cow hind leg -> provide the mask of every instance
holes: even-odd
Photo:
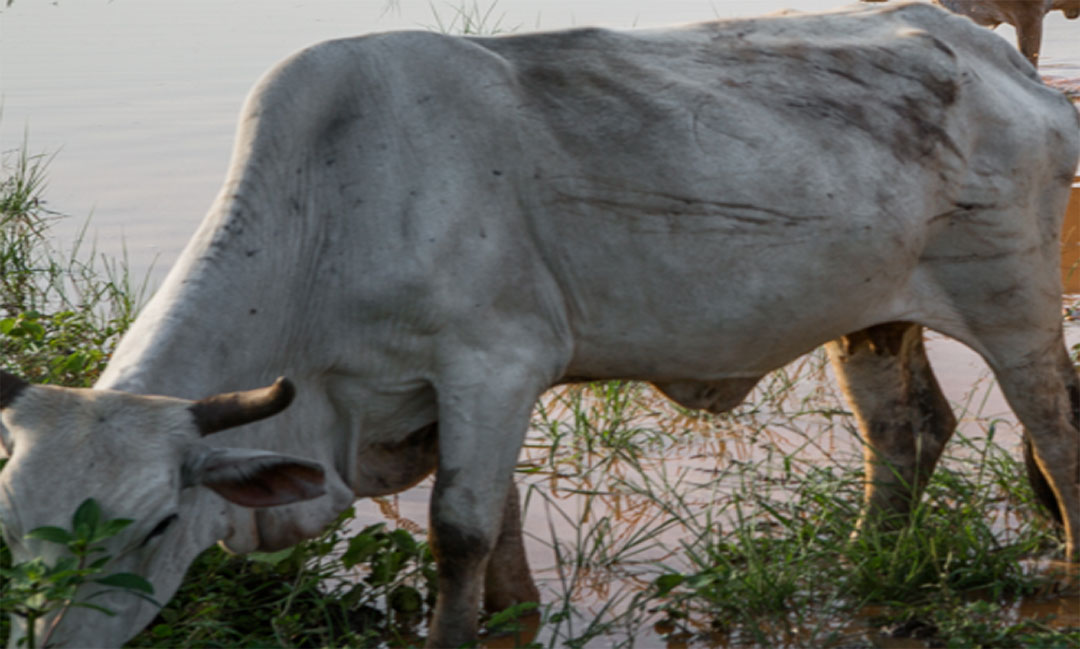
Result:
[[[1000,341],[991,339],[986,357],[1008,402],[1025,429],[1025,461],[1030,481],[1036,496],[1065,528],[1067,557],[1074,560],[1080,559],[1080,448],[1080,383],[1059,333],[1052,341],[1040,345],[1035,341]]]
[[[840,385],[854,412],[864,442],[863,449],[866,478],[864,507],[858,529],[888,521],[900,522],[920,495],[956,425],[956,419],[931,370],[924,347],[922,327],[908,323],[887,323],[856,332],[829,343],[827,349]]]

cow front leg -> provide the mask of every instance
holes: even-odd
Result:
[[[521,562],[519,569],[525,568],[519,530],[514,534],[516,522],[503,523],[509,509],[517,516],[516,497],[511,502],[512,478],[519,451],[528,427],[532,406],[545,385],[534,373],[518,370],[505,370],[493,373],[489,364],[480,372],[461,372],[465,379],[435,385],[439,396],[439,458],[430,510],[432,548],[436,559],[439,593],[426,646],[430,648],[456,647],[476,641],[479,607],[485,580],[485,571],[493,556],[497,566],[508,560]],[[503,582],[497,581],[491,595],[497,598],[513,595]],[[476,380],[480,375],[485,379],[482,385]],[[510,537],[503,538],[508,525]]]
[[[924,347],[921,326],[905,323],[888,323],[853,333],[828,344],[827,349],[840,385],[853,410],[864,441],[863,450],[866,477],[864,510],[859,522],[859,529],[863,529],[869,521],[906,514],[920,495],[956,425],[956,419],[931,370]]]
[[[502,527],[486,569],[484,588],[484,608],[489,613],[494,613],[518,604],[530,602],[540,602],[539,592],[532,578],[525,550],[518,490],[514,484],[509,487],[502,519]]]
[[[1025,11],[1021,10],[1018,15],[1014,17],[1018,48],[1033,66],[1037,67],[1042,42],[1044,15],[1042,11],[1036,11],[1029,9]]]

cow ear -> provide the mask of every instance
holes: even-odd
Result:
[[[253,449],[215,448],[194,444],[185,457],[182,473],[184,486],[202,485],[211,489],[231,502],[248,507],[265,507],[283,505],[317,498],[325,493],[323,467],[315,462]]]
[[[0,370],[0,410],[9,407],[13,402],[29,385],[26,381],[5,371]]]
[[[30,385],[27,381],[0,369],[0,410],[9,408],[18,396],[23,393]],[[0,460],[12,457],[13,443],[10,433],[0,422]]]

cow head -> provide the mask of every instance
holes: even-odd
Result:
[[[0,523],[15,563],[41,557],[52,564],[65,549],[53,543],[24,538],[29,531],[42,526],[70,527],[72,513],[87,497],[97,500],[105,517],[132,519],[136,521],[104,544],[111,559],[104,573],[128,572],[140,575],[154,585],[154,599],[163,604],[175,593],[187,568],[199,552],[233,533],[238,518],[230,502],[246,507],[266,507],[311,499],[323,494],[323,469],[318,463],[259,450],[216,447],[206,435],[276,414],[289,405],[295,390],[284,378],[261,390],[219,395],[200,401],[128,394],[123,392],[32,385],[0,371],[0,456],[9,456],[0,476]],[[110,590],[89,600],[116,613],[113,617],[87,608],[72,608],[50,634],[51,646],[120,646],[153,618],[158,608],[129,592]],[[24,622],[13,615],[10,648],[26,633]],[[85,600],[104,587],[85,585],[76,597]],[[38,639],[44,638],[54,619],[44,619],[35,630]]]

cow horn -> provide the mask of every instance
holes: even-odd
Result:
[[[13,402],[30,384],[22,379],[5,371],[0,370],[0,410],[9,407]]]
[[[272,416],[284,410],[292,401],[296,392],[293,383],[284,377],[280,377],[270,386],[253,390],[218,394],[195,402],[190,408],[200,433],[204,436]]]

